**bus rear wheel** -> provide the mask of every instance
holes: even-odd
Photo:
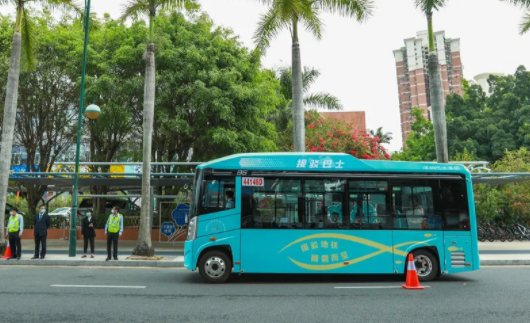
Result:
[[[423,282],[427,281],[431,281],[437,277],[439,270],[439,263],[437,257],[431,252],[424,249],[414,250],[413,253],[414,263],[416,268],[419,280]]]
[[[223,283],[227,281],[232,271],[232,263],[230,258],[227,254],[222,251],[217,250],[213,250],[206,253],[200,258],[199,265],[199,272],[203,280],[210,283]]]

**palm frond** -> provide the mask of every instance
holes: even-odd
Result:
[[[22,15],[21,28],[22,26],[22,46],[21,61],[23,65],[23,69],[27,71],[31,71],[35,68],[36,64],[34,52],[35,36],[35,25],[30,16],[24,8]]]
[[[73,11],[78,15],[82,15],[84,12],[84,10],[77,1],[67,0],[34,0],[34,2],[38,3],[43,6],[48,8],[53,11],[56,10],[60,10]]]
[[[313,6],[320,9],[327,11],[333,14],[338,14],[342,16],[354,17],[360,22],[364,21],[373,15],[374,9],[374,5],[373,0],[316,0]]]
[[[316,93],[304,98],[304,104],[306,105],[329,110],[342,110],[343,107],[338,98],[330,94],[324,93]]]
[[[15,5],[17,4],[12,0],[0,0],[0,6],[9,5],[7,4],[11,3]]]
[[[123,12],[120,18],[121,21],[126,21],[124,20],[130,19],[134,21],[138,20],[141,16],[145,16],[149,14],[149,0],[130,0],[127,4],[123,5]]]
[[[423,12],[428,13],[426,12],[431,12],[434,10],[438,10],[443,7],[447,4],[448,0],[414,0],[415,6],[418,8]]]
[[[282,29],[289,26],[289,20],[287,21],[281,17],[281,13],[278,7],[272,6],[266,13],[262,15],[256,31],[254,35],[254,40],[256,44],[257,49],[263,52],[270,46],[270,41],[277,36]]]
[[[520,25],[520,34],[522,35],[526,33],[530,30],[530,12],[526,12]]]
[[[200,9],[200,5],[198,1],[196,0],[155,0],[156,2],[157,7],[163,10],[181,10],[183,9],[190,12]]]
[[[320,19],[318,13],[318,9],[308,6],[305,7],[300,16],[300,19],[306,27],[306,30],[314,35],[319,41],[322,37],[322,29],[323,23]]]
[[[506,2],[514,5],[517,6],[530,8],[530,0],[501,0],[502,2]]]
[[[304,69],[302,75],[302,80],[303,88],[304,92],[307,92],[312,84],[315,82],[320,75],[320,72],[314,68],[304,67]]]

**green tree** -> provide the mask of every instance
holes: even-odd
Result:
[[[18,96],[19,81],[21,69],[21,62],[24,70],[31,70],[35,65],[34,52],[35,25],[31,16],[26,8],[26,4],[31,3],[49,6],[55,8],[77,9],[71,2],[71,0],[0,0],[0,6],[11,4],[16,8],[16,18],[13,31],[13,40],[7,79],[5,100],[2,124],[2,137],[0,153],[0,192],[7,192],[11,161],[11,155],[14,133]],[[2,193],[0,196],[0,232],[4,231],[6,195]],[[4,235],[0,235],[0,246],[5,243]]]
[[[128,19],[137,20],[142,16],[148,15],[149,21],[149,30],[145,55],[146,66],[145,71],[144,103],[143,114],[143,155],[142,178],[142,199],[140,225],[138,240],[136,245],[132,253],[136,255],[154,256],[154,249],[151,242],[151,226],[149,221],[150,199],[151,158],[153,126],[155,102],[155,70],[155,19],[159,10],[181,10],[183,9],[191,11],[199,8],[196,0],[132,0],[125,7],[122,18],[123,20]]]
[[[369,130],[369,134],[373,137],[375,137],[379,138],[379,142],[383,144],[390,144],[390,143],[393,138],[393,134],[390,132],[384,132],[382,127],[380,127],[376,129],[378,130]]]
[[[118,21],[110,19],[110,15],[105,15],[103,21],[94,21],[99,28],[91,30],[90,49],[90,54],[87,62],[88,66],[88,101],[94,100],[101,107],[102,115],[96,120],[86,120],[85,133],[90,149],[90,162],[96,162],[124,161],[127,145],[141,142],[142,91],[144,86],[142,56],[145,50],[145,41],[148,31],[143,22],[135,22],[129,28]],[[94,211],[96,215],[105,215],[106,206],[106,199],[97,197],[94,201]],[[108,192],[108,186],[95,186],[90,188],[93,194],[105,196]],[[109,166],[92,166],[92,169],[104,172],[110,172]]]
[[[414,107],[411,112],[414,121],[411,126],[411,130],[402,151],[392,155],[392,160],[411,161],[432,161],[436,159],[436,152],[435,145],[433,124],[425,118],[421,109]]]
[[[259,53],[251,52],[240,43],[230,30],[215,27],[212,21],[205,14],[189,22],[181,13],[168,13],[157,17],[158,33],[160,45],[157,61],[157,101],[153,140],[153,151],[158,161],[175,162],[191,159],[201,161],[237,153],[267,151],[276,151],[276,133],[274,127],[266,118],[281,102],[280,85],[273,72],[261,69]],[[175,167],[164,171],[181,171],[187,172],[191,170]]]
[[[280,83],[281,87],[280,93],[284,99],[274,112],[269,115],[268,120],[274,124],[281,138],[286,135],[291,135],[291,133],[287,134],[285,131],[292,120],[292,75],[291,68],[280,68],[277,73],[277,77]],[[302,74],[302,80],[304,96],[304,104],[314,109],[318,108],[330,110],[341,110],[343,107],[339,99],[331,94],[319,92],[320,93],[309,93],[312,84],[317,80],[320,75],[319,71],[313,68],[304,67],[304,70]]]
[[[50,172],[62,154],[75,140],[75,129],[72,124],[76,115],[72,111],[72,107],[77,105],[79,98],[79,88],[76,83],[78,76],[76,72],[81,62],[80,57],[76,57],[77,50],[82,46],[82,31],[80,26],[58,24],[49,12],[45,12],[34,17],[35,31],[34,52],[36,64],[34,69],[30,72],[21,72],[20,79],[18,109],[15,127],[15,143],[25,148],[27,156],[24,162],[27,170],[33,172]],[[47,190],[47,185],[25,185],[29,210],[29,214],[33,215],[38,204]]]
[[[447,0],[414,0],[416,7],[420,9],[426,16],[428,25],[429,53],[428,60],[428,68],[430,95],[436,147],[437,162],[442,163],[447,163],[448,159],[446,123],[443,100],[444,100],[440,74],[439,61],[435,46],[433,26],[433,11],[443,7],[447,2]]]
[[[357,21],[363,21],[372,14],[372,0],[321,0],[317,1],[301,0],[258,0],[269,6],[268,11],[262,16],[255,34],[255,39],[258,49],[263,52],[270,46],[270,42],[282,29],[290,29],[292,38],[292,99],[293,131],[295,152],[303,152],[305,148],[305,131],[303,97],[303,82],[298,29],[304,24],[307,30],[319,40],[322,36],[322,22],[320,18],[321,13],[326,12],[333,14],[337,13],[342,16],[354,17]]]
[[[521,147],[530,147],[530,79],[528,73],[524,67],[520,66],[514,75],[500,76],[491,75],[488,81],[490,85],[491,95],[487,98],[481,87],[477,85],[470,86],[466,83],[464,87],[465,92],[463,96],[457,95],[448,95],[446,104],[448,140],[449,150],[452,155],[465,149],[476,154],[478,159],[494,162],[503,157],[507,151],[517,150]]]

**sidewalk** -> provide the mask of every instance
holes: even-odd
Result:
[[[479,249],[481,266],[499,266],[522,265],[530,265],[530,241],[525,241],[501,242],[495,241],[497,242],[479,242]]]
[[[0,259],[0,265],[30,265],[53,266],[103,266],[126,267],[183,267],[184,258],[183,255],[183,242],[169,243],[164,243],[154,242],[153,245],[157,256],[164,257],[160,260],[132,260],[127,258],[131,256],[136,241],[123,241],[119,243],[118,261],[113,260],[105,261],[106,255],[106,241],[95,241],[95,258],[81,258],[83,251],[83,241],[77,241],[77,250],[75,258],[68,256],[69,245],[67,240],[49,240],[47,244],[47,254],[45,260],[30,260],[34,253],[34,244],[33,240],[22,240],[22,247],[23,252],[21,260],[10,260]],[[530,265],[530,241],[521,242],[517,241],[511,242],[479,242],[479,249],[481,266],[499,266]]]

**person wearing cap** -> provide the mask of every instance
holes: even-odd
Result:
[[[112,210],[112,214],[108,218],[105,228],[105,233],[107,237],[107,256],[106,261],[109,261],[111,258],[111,244],[113,247],[113,254],[114,260],[118,260],[118,244],[119,236],[121,236],[123,231],[123,216],[119,212],[119,207],[115,206]]]
[[[92,214],[94,210],[90,209],[85,213],[85,218],[83,219],[82,228],[81,232],[84,238],[84,253],[81,258],[87,258],[87,251],[89,242],[90,242],[91,258],[94,258],[94,239],[96,235],[95,230],[96,221]]]
[[[9,239],[9,244],[12,251],[12,255],[10,259],[15,259],[15,257],[18,261],[21,257],[21,243],[20,238],[22,235],[24,226],[24,222],[23,217],[19,214],[17,208],[10,208],[10,216],[8,220],[8,224],[7,228]]]

